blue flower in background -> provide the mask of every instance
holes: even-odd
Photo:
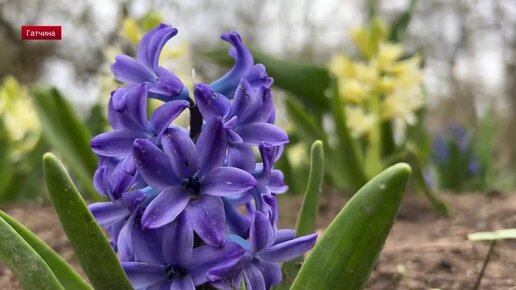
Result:
[[[252,55],[236,32],[224,33],[221,38],[233,45],[228,54],[235,59],[235,64],[229,72],[209,85],[197,83],[194,87],[195,103],[180,80],[171,72],[159,65],[159,55],[166,42],[177,34],[177,30],[168,25],[162,24],[146,34],[138,45],[136,59],[125,55],[116,57],[112,70],[116,78],[127,85],[113,91],[109,104],[109,121],[114,130],[94,137],[91,142],[92,149],[99,157],[99,165],[94,178],[95,188],[109,200],[91,204],[90,209],[97,220],[111,235],[113,248],[117,253],[129,278],[136,289],[192,289],[208,285],[220,289],[239,288],[243,276],[247,289],[269,289],[281,282],[280,262],[301,256],[315,244],[316,234],[296,238],[294,229],[277,229],[279,213],[276,196],[287,191],[282,172],[274,167],[288,141],[286,133],[274,124],[276,115],[270,88],[273,81],[267,74],[264,65],[254,63]],[[188,107],[191,112],[191,128],[181,128],[171,123]],[[166,101],[147,118],[147,100],[150,96]],[[255,152],[259,152],[260,161],[256,159]]]
[[[470,136],[465,128],[454,121],[446,129],[446,131],[434,137],[433,144],[433,157],[435,161],[437,178],[440,186],[447,189],[458,190],[462,189],[471,179],[479,176],[482,172],[482,166],[479,162],[474,149],[473,140]]]

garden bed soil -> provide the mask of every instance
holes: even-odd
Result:
[[[443,194],[453,209],[453,217],[448,220],[432,212],[423,198],[410,195],[404,201],[396,222],[382,252],[374,271],[366,287],[367,290],[408,289],[472,289],[489,248],[489,242],[471,242],[467,240],[467,233],[516,227],[516,194],[509,195],[491,194],[465,194],[461,195]],[[53,211],[47,204],[18,204],[1,208],[26,225],[48,243],[66,259],[76,266],[76,261]],[[516,240],[507,240],[498,243],[485,272],[480,289],[516,289]],[[347,200],[337,194],[326,194],[322,197],[317,225],[321,233]],[[295,223],[297,214],[302,202],[301,197],[285,197],[280,199],[281,214],[280,223],[283,227],[292,227]],[[20,285],[6,266],[0,266],[0,290],[21,289]]]

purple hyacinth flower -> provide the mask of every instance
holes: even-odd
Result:
[[[317,236],[318,235],[314,234],[294,238],[291,231],[275,231],[267,217],[262,212],[255,212],[250,227],[248,240],[244,240],[238,236],[232,235],[228,237],[228,241],[234,241],[244,248],[246,251],[245,261],[246,260],[245,266],[242,272],[247,289],[267,289],[281,282],[282,275],[279,263],[297,258],[314,246]],[[214,280],[220,279],[219,287],[224,288],[230,288],[236,285],[229,285],[223,281],[231,275],[223,268],[219,267],[208,272],[208,275]]]
[[[258,91],[254,92],[250,85],[246,80],[242,80],[236,94],[232,104],[224,95],[215,92],[208,86],[204,84],[196,84],[194,90],[197,105],[204,119],[208,121],[218,118],[223,118],[224,124],[224,129],[226,133],[228,142],[228,164],[245,170],[249,172],[253,171],[255,166],[254,155],[249,145],[256,145],[266,142],[272,145],[280,145],[288,142],[288,136],[283,130],[272,124],[274,116],[274,107],[270,90],[262,86]]]
[[[187,214],[181,214],[174,222],[164,227],[162,233],[155,234],[139,245],[134,261],[122,262],[123,267],[135,289],[146,289],[150,290],[169,289],[194,290],[196,286],[211,282],[207,273],[216,268],[223,268],[234,276],[240,272],[239,262],[246,252],[237,244],[230,241],[220,248],[204,245],[194,248],[193,225]]]
[[[134,140],[139,138],[143,138],[151,140],[155,142],[159,141],[160,137],[173,120],[183,112],[189,105],[188,101],[182,100],[176,100],[165,103],[154,111],[149,122],[147,119],[147,96],[148,92],[146,84],[140,84],[132,87],[120,88],[115,91],[110,99],[108,115],[110,123],[115,130],[98,135],[91,140],[91,147],[94,152],[101,156],[118,157],[122,158],[131,154],[133,146]]]
[[[120,55],[115,58],[115,63],[111,65],[111,69],[116,79],[129,85],[140,84],[144,83],[149,85],[149,91],[152,97],[160,99],[164,101],[168,101],[179,96],[185,88],[180,79],[172,73],[159,65],[159,58],[162,50],[167,41],[178,33],[177,29],[165,24],[164,23],[146,33],[138,45],[136,59],[126,55]]]
[[[145,181],[154,189],[160,193],[147,207],[142,218],[142,227],[147,228],[156,228],[161,227],[171,222],[184,211],[189,215],[192,221],[194,230],[205,243],[215,246],[223,245],[225,238],[225,223],[224,208],[221,197],[243,192],[253,187],[256,183],[254,177],[245,171],[234,167],[223,167],[226,149],[226,137],[224,133],[222,120],[218,118],[208,122],[195,144],[181,128],[173,127],[167,129],[161,140],[163,151],[147,140],[143,139],[137,139],[134,144],[134,157],[139,171]]]

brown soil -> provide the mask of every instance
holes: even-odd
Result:
[[[454,209],[454,216],[449,220],[439,217],[429,209],[424,199],[411,196],[404,201],[397,220],[382,252],[378,263],[366,288],[370,290],[391,289],[472,289],[490,244],[479,242],[474,243],[467,240],[467,233],[516,227],[516,195],[503,196],[469,195],[456,195],[446,194],[446,198]],[[5,207],[3,209],[26,225],[63,256],[67,260],[76,265],[73,255],[52,209],[47,206],[30,204]],[[479,289],[516,289],[516,240],[498,242]],[[318,226],[322,230],[338,212],[346,200],[338,195],[328,194],[322,197]],[[291,228],[295,223],[297,213],[302,201],[300,197],[280,199],[281,215],[280,225]],[[17,281],[6,267],[0,266],[0,289],[21,289]]]

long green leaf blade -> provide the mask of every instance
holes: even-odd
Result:
[[[313,233],[315,231],[320,195],[322,188],[324,173],[324,155],[323,144],[319,139],[312,144],[311,153],[310,172],[301,211],[297,222],[296,231],[296,236],[301,236]],[[288,289],[296,276],[303,260],[301,257],[297,259],[284,263],[282,268],[283,276],[283,282],[277,289],[279,290]]]
[[[320,289],[333,289],[350,290],[361,289],[371,273],[376,261],[394,221],[412,170],[407,164],[401,163],[388,168],[375,177],[360,189],[348,202],[333,221],[306,260],[292,286],[291,290]]]
[[[91,135],[88,129],[78,117],[71,106],[57,89],[53,88],[48,90],[35,90],[33,94],[34,105],[42,125],[42,130],[46,140],[62,156],[82,185],[89,197],[97,200],[99,197],[92,185],[91,181],[97,165],[97,160],[89,146]]]
[[[20,282],[24,289],[30,289],[53,290],[64,289],[59,283],[56,277],[52,272],[49,267],[30,245],[21,237],[16,232],[4,219],[0,218],[0,260],[7,264]]]
[[[88,290],[92,289],[73,268],[50,247],[27,228],[3,211],[0,211],[0,217],[12,227],[29,245],[31,247],[36,251],[50,268],[62,286],[66,289]]]
[[[75,252],[84,271],[95,289],[111,289],[116,290],[133,289],[116,256],[105,236],[102,230],[97,224],[81,196],[74,185],[62,163],[52,153],[46,153],[43,158],[44,169],[47,188],[56,212]]]

